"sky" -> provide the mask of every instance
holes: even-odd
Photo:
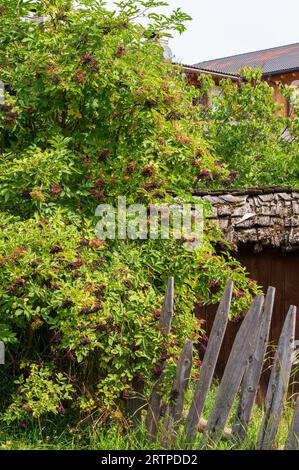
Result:
[[[187,23],[187,31],[181,35],[177,35],[169,42],[176,61],[190,65],[201,61],[223,57],[240,53],[253,51],[299,42],[299,0],[168,0],[171,9],[180,7],[194,19]],[[167,7],[162,10],[167,12]]]

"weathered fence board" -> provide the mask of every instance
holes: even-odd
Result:
[[[197,382],[193,399],[186,421],[185,432],[189,443],[193,442],[197,432],[197,428],[204,406],[207,394],[210,388],[214,373],[215,368],[224,336],[229,317],[230,308],[233,289],[233,282],[229,281],[226,286],[224,293],[217,311],[214,323],[212,328],[204,358],[200,368],[200,374]]]
[[[172,317],[173,313],[174,303],[174,278],[170,277],[168,281],[168,284],[164,302],[161,313],[160,318],[160,325],[166,335],[169,334],[170,330]]]
[[[162,374],[156,382],[154,386],[150,397],[146,419],[146,427],[149,434],[152,439],[155,439],[157,435],[160,416],[161,410],[162,399],[160,391],[164,376],[162,372]],[[165,335],[168,335],[170,331],[172,315],[173,315],[174,297],[174,278],[172,277],[168,279],[168,284],[164,302],[161,313],[160,318],[160,325]]]
[[[198,424],[198,432],[202,433],[206,430],[208,422],[206,419],[202,418],[200,418],[200,420]],[[232,437],[232,429],[225,427],[222,434],[221,439],[226,440],[230,440]]]
[[[250,357],[253,353],[257,334],[261,311],[263,304],[264,296],[257,296],[244,319],[236,337],[234,344],[227,363],[217,396],[214,407],[209,418],[202,445],[203,448],[211,439],[215,442],[220,439],[228,418],[232,406],[238,390]]]
[[[296,321],[296,307],[291,306],[287,315],[279,341],[278,347],[275,356],[265,400],[265,410],[257,444],[257,449],[266,450],[272,448],[277,431],[289,382],[292,363],[292,354],[294,350],[295,323]]]
[[[299,450],[299,395],[298,395],[295,409],[291,425],[287,439],[285,447],[285,450]]]
[[[189,338],[185,342],[181,355],[178,361],[175,380],[174,380],[172,392],[172,402],[167,407],[164,420],[163,439],[164,442],[170,442],[174,431],[177,430],[182,414],[184,403],[185,395],[189,382],[192,364],[193,354],[193,343]]]
[[[269,286],[267,293],[262,313],[260,326],[258,336],[257,335],[255,350],[252,359],[245,372],[241,386],[241,391],[240,398],[235,418],[232,429],[232,435],[239,443],[245,440],[248,425],[256,396],[258,386],[262,371],[268,340],[273,308],[275,293],[275,288]]]

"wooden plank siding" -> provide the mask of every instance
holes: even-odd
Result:
[[[282,252],[281,250],[268,247],[264,248],[262,252],[255,253],[252,245],[247,245],[240,248],[238,252],[235,256],[246,268],[251,278],[256,280],[263,288],[265,294],[269,285],[276,288],[276,293],[269,337],[270,345],[277,346],[280,334],[290,305],[294,305],[299,307],[299,252],[295,251],[289,252]],[[218,377],[222,377],[235,337],[239,329],[241,323],[236,323],[229,321],[220,352],[215,372]],[[217,306],[211,306],[197,308],[197,314],[207,321],[205,325],[209,336],[214,320]],[[270,375],[268,370],[264,370],[260,383],[260,387],[258,393],[258,401],[263,399],[265,395]],[[290,392],[299,391],[299,385],[295,386],[294,382],[299,380],[299,374],[295,377],[291,376],[290,385]],[[297,321],[295,339],[299,341],[299,321]]]

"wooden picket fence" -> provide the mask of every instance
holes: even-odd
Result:
[[[161,388],[163,384],[163,373],[155,383],[148,401],[145,423],[151,440],[157,440],[158,434],[166,449],[174,444],[179,426],[184,424],[187,445],[193,445],[198,432],[202,432],[201,449],[224,438],[229,439],[235,444],[240,444],[245,440],[265,359],[276,288],[269,287],[266,296],[260,295],[256,296],[243,321],[237,334],[223,375],[218,390],[213,409],[207,421],[203,419],[202,415],[207,395],[211,386],[218,357],[228,322],[234,282],[228,281],[218,308],[203,360],[199,372],[191,405],[187,413],[183,412],[185,395],[189,383],[193,354],[193,342],[187,338],[177,365],[176,375],[173,386],[174,396],[169,404],[163,403]],[[273,448],[274,443],[286,398],[294,355],[296,311],[296,306],[291,306],[285,320],[272,366],[270,379],[264,403],[264,413],[256,445],[257,449],[268,450]],[[163,307],[161,311],[160,324],[166,337],[170,331],[174,300],[174,279],[169,278]],[[143,385],[137,382],[135,386],[135,396],[128,400],[128,413],[134,423],[140,423],[142,419],[141,411],[144,407]],[[285,445],[286,450],[299,449],[299,397],[298,397],[293,418]],[[239,400],[231,429],[227,429],[226,425],[234,402],[237,396]]]

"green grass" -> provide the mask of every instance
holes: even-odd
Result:
[[[65,416],[55,420],[48,419],[30,425],[24,430],[17,426],[0,426],[0,450],[126,450],[133,450],[166,449],[160,443],[154,444],[149,441],[145,429],[141,427],[137,430],[128,432],[117,425],[95,426],[84,424],[78,429],[72,426]],[[246,441],[240,446],[234,446],[231,441],[223,440],[217,444],[208,446],[212,449],[228,450],[232,449],[254,450],[263,414],[261,408],[255,405],[247,434]],[[293,412],[292,406],[289,404],[284,411],[275,443],[275,448],[282,449],[286,439]],[[203,416],[207,419],[212,409],[218,387],[213,387],[207,398]],[[184,450],[190,448],[184,437],[181,429],[178,435],[174,448]],[[235,403],[227,427],[231,426],[237,403]],[[198,433],[198,437],[192,448],[198,448],[202,435]],[[189,391],[186,402],[190,402],[193,391]]]

